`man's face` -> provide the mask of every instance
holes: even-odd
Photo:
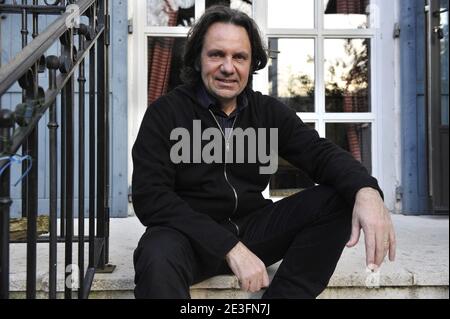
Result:
[[[229,106],[236,103],[236,98],[245,88],[248,82],[251,65],[251,45],[246,30],[242,27],[231,24],[219,22],[211,25],[206,34],[201,54],[201,74],[202,80],[208,92],[218,99],[223,107]]]

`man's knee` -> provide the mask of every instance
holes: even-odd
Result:
[[[350,236],[352,215],[352,209],[343,196],[340,195],[334,188],[324,185],[319,185],[304,191],[304,193],[299,196],[299,204],[300,210],[308,211],[311,224],[313,225],[320,224],[336,223],[339,225],[338,230],[345,237]]]
[[[343,212],[349,214],[351,214],[352,209],[343,197],[332,187],[324,185],[320,185],[310,188],[291,196],[291,199],[295,202],[294,207],[298,207],[300,211],[309,210],[315,212],[320,215],[326,214],[324,215],[332,214],[336,212]]]
[[[175,230],[164,227],[157,227],[148,229],[141,239],[134,253],[135,279],[136,284],[142,281],[152,281],[154,285],[158,281],[172,280],[186,282],[192,281],[192,271],[193,255],[192,248],[187,238],[183,235]]]
[[[317,186],[323,200],[323,207],[321,211],[321,219],[329,221],[331,223],[335,224],[336,234],[335,238],[339,237],[337,233],[341,234],[342,238],[345,242],[349,239],[351,231],[351,227],[352,215],[353,208],[347,202],[344,197],[339,194],[334,188],[327,186],[320,185],[322,186]]]

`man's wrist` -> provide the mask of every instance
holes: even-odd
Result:
[[[227,262],[228,261],[236,254],[237,254],[237,253],[240,248],[240,246],[241,242],[239,242],[226,254],[225,258]]]
[[[362,187],[356,194],[356,199],[363,198],[367,196],[379,196],[381,197],[379,190],[376,189],[372,187]]]

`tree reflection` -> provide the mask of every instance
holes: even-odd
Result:
[[[370,101],[368,92],[369,88],[369,48],[370,44],[369,39],[364,39],[360,44],[351,39],[345,39],[344,46],[345,57],[338,57],[333,60],[327,70],[328,79],[325,84],[326,112],[370,112]],[[300,112],[305,112],[311,109],[309,105],[314,103],[315,89],[315,84],[310,75],[303,73],[293,74],[289,76],[287,90],[290,96],[287,104]],[[310,57],[306,63],[313,63],[314,58]]]

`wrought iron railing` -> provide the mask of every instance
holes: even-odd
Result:
[[[11,194],[11,166],[15,161],[22,163],[22,216],[26,217],[27,231],[26,245],[27,249],[26,298],[36,298],[37,261],[36,250],[38,242],[49,242],[49,298],[57,298],[57,242],[63,242],[65,246],[64,298],[88,298],[95,273],[100,270],[108,271],[109,247],[109,102],[109,19],[108,0],[51,1],[21,0],[20,4],[15,1],[0,1],[0,14],[21,14],[22,51],[0,69],[0,98],[18,82],[23,92],[22,104],[16,105],[0,105],[0,299],[10,297],[10,212],[12,203]],[[36,223],[38,215],[38,178],[47,180],[49,184],[49,218],[48,237],[37,237]],[[49,172],[44,176],[38,176],[38,151],[44,140],[38,136],[38,126],[48,111],[48,137],[45,141],[49,148]],[[55,21],[39,34],[38,21],[39,15],[58,15]],[[79,287],[74,288],[68,279],[73,275],[72,264],[77,264],[79,271]],[[78,235],[74,234],[74,196],[78,192]],[[33,40],[28,44],[28,19],[31,15]],[[74,263],[72,259],[74,241],[78,243],[78,262]],[[88,198],[88,209],[89,225],[84,224],[85,216],[84,198]],[[38,73],[48,72],[48,81],[40,81]],[[78,142],[75,146],[75,122],[78,118]],[[88,264],[85,268],[85,242],[88,242]],[[58,45],[60,49],[58,55],[46,55]],[[78,176],[75,176],[75,157],[76,153],[78,157]],[[86,89],[86,71],[87,61],[89,85]],[[58,233],[58,206],[60,206],[60,225]],[[88,90],[88,109],[86,112],[85,97]],[[79,189],[73,189],[76,181]],[[86,169],[89,179],[85,181]],[[58,191],[58,176],[61,185]],[[78,94],[78,105],[74,105]],[[85,157],[90,158],[85,165]],[[85,226],[89,229],[85,235]],[[85,135],[88,128],[89,136]],[[77,79],[78,91],[75,84]],[[89,123],[86,129],[85,122]]]

